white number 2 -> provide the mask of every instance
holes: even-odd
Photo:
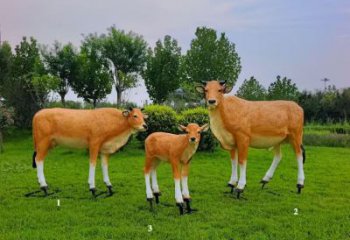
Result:
[[[298,208],[294,208],[294,215],[298,215]]]
[[[148,232],[152,232],[153,228],[152,229],[152,225],[148,225]]]

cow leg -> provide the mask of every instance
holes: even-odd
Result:
[[[181,180],[182,186],[182,195],[184,199],[190,199],[190,196],[188,186],[188,180],[189,168],[189,164],[187,163],[182,166],[182,174],[181,172],[182,176]]]
[[[113,193],[112,189],[112,185],[109,178],[108,167],[109,159],[109,155],[107,154],[102,154],[101,157],[101,163],[103,176],[103,180],[107,187],[109,194],[112,195]]]
[[[48,152],[50,145],[50,141],[47,139],[43,139],[37,146],[37,153],[35,157],[35,160],[37,168],[37,175],[38,181],[40,185],[40,187],[44,192],[46,196],[47,194],[47,192],[48,186],[45,179],[44,172],[44,160]]]
[[[89,187],[89,189],[94,197],[96,196],[95,179],[95,175],[96,163],[98,155],[98,147],[96,146],[90,146],[89,152],[90,154],[90,160],[89,177],[88,181]]]
[[[230,181],[229,180],[228,185],[231,189],[231,192],[232,194],[235,187],[237,184],[238,178],[238,174],[237,169],[238,171],[238,151],[236,149],[232,149],[230,155],[231,153],[231,157],[232,171]]]
[[[281,147],[282,146],[278,145],[274,147],[275,153],[275,154],[274,158],[270,167],[263,178],[260,183],[262,183],[262,188],[264,188],[265,184],[266,184],[271,180],[278,165],[282,157],[281,151]]]
[[[300,137],[296,139],[292,139],[291,142],[296,155],[296,158],[298,166],[298,174],[297,185],[297,189],[299,194],[301,193],[301,189],[304,188],[304,181],[305,179],[303,167],[303,153],[301,143],[301,137]]]
[[[237,198],[239,198],[241,193],[243,192],[246,184],[246,171],[247,159],[248,153],[249,139],[242,138],[240,142],[237,142],[238,150],[238,161],[240,169],[240,175],[238,183],[236,190],[237,194]]]

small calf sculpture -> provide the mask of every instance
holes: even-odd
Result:
[[[190,200],[191,200],[188,187],[189,164],[191,159],[198,147],[200,139],[200,133],[208,130],[209,126],[208,123],[200,127],[196,124],[190,123],[187,127],[180,125],[178,129],[187,133],[178,135],[162,132],[155,132],[148,136],[145,142],[145,147],[146,153],[144,172],[145,177],[147,201],[149,201],[152,209],[153,196],[156,198],[156,203],[159,203],[160,190],[157,181],[156,169],[161,161],[166,161],[170,163],[172,167],[173,174],[175,185],[175,194],[176,204],[179,208],[181,216],[184,212],[184,200],[186,203],[186,209],[188,213],[192,212],[190,205]],[[182,191],[181,193],[180,178],[182,181]],[[152,188],[150,181],[150,174],[152,178]],[[182,165],[182,169],[180,171],[180,165]]]

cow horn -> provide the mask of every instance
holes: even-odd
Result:
[[[131,111],[134,109],[131,107],[129,107],[128,110]]]

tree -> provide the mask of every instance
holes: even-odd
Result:
[[[0,100],[0,153],[4,152],[3,151],[3,131],[14,123],[13,118],[13,108],[9,108]]]
[[[179,68],[181,53],[181,49],[178,45],[176,40],[167,35],[164,38],[163,44],[159,39],[156,43],[154,50],[150,48],[148,52],[147,59],[147,67],[143,72],[143,79],[144,77],[146,87],[150,97],[154,102],[159,104],[165,101],[168,95],[180,86],[179,72]]]
[[[113,25],[108,31],[107,35],[102,36],[103,42],[103,56],[109,60],[110,72],[115,82],[115,86],[117,94],[117,105],[120,106],[122,99],[122,94],[125,90],[130,88],[135,87],[138,80],[138,76],[145,66],[147,49],[147,44],[142,37],[132,32],[126,33],[124,31],[116,29]]]
[[[70,43],[62,46],[59,42],[56,41],[53,46],[53,48],[49,51],[43,51],[44,60],[47,66],[48,71],[51,75],[55,76],[58,81],[58,85],[56,88],[56,92],[60,95],[61,101],[63,106],[65,106],[65,97],[68,92],[69,88],[69,84],[73,77],[75,71],[77,54],[75,50],[73,45]]]
[[[70,84],[75,93],[80,97],[81,97],[87,102],[92,103],[95,108],[98,101],[106,97],[106,95],[110,93],[112,89],[113,79],[112,79],[108,69],[108,64],[102,53],[102,47],[101,40],[98,36],[94,35],[89,35],[83,40],[80,53],[77,57],[76,64],[76,68],[72,76]]]
[[[5,83],[11,76],[11,71],[13,59],[13,55],[12,52],[11,47],[7,42],[3,42],[5,43],[0,44],[0,87],[0,99],[3,94],[4,89],[3,88],[3,87]]]
[[[184,60],[184,64],[182,76],[183,78],[191,83],[216,79],[221,80],[226,80],[229,85],[234,85],[241,70],[240,59],[235,49],[235,44],[230,42],[224,33],[221,33],[219,37],[214,29],[204,27],[200,27],[195,31],[196,38],[192,40],[190,49],[188,50]]]
[[[3,92],[4,97],[7,101],[8,105],[14,107],[15,111],[15,124],[21,127],[29,127],[33,116],[43,105],[46,101],[50,89],[45,89],[45,91],[41,88],[40,90],[35,86],[36,78],[41,77],[47,74],[45,70],[43,62],[42,62],[37,41],[33,38],[28,39],[24,36],[22,40],[15,48],[15,53],[13,57],[10,77],[5,81],[3,87],[7,90]]]
[[[297,87],[295,83],[292,83],[291,79],[287,79],[285,76],[282,80],[280,76],[277,76],[277,80],[275,82],[271,83],[268,89],[268,99],[273,100],[288,100],[297,101],[299,96],[299,92]]]
[[[264,100],[266,97],[266,90],[252,75],[249,80],[245,79],[243,83],[238,90],[236,95],[247,100]]]

